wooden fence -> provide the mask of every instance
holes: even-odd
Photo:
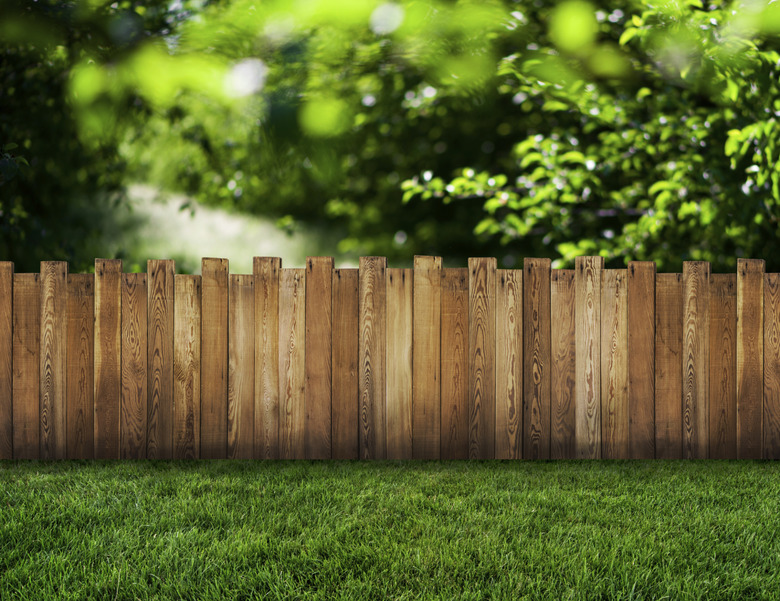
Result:
[[[13,263],[0,263],[0,459],[155,458],[541,459],[562,458],[780,458],[780,274],[766,274],[761,260],[739,260],[737,274],[712,274],[707,262],[685,262],[683,274],[657,274],[653,262],[631,262],[626,269],[604,269],[600,257],[578,257],[575,270],[552,270],[548,259],[525,259],[522,270],[497,269],[495,258],[470,258],[467,268],[443,268],[439,257],[415,257],[414,269],[389,269],[383,257],[361,257],[359,269],[334,269],[333,258],[308,258],[305,269],[282,269],[279,258],[255,258],[252,275],[230,275],[225,259],[202,259],[202,275],[175,275],[174,261],[149,261],[146,274],[123,274],[121,260],[96,260],[94,274],[69,274],[66,262],[42,262],[40,274],[14,274]]]

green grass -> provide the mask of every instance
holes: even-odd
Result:
[[[455,463],[248,462],[0,463],[0,599],[432,599],[776,599],[780,590],[780,464],[753,462],[657,462]]]

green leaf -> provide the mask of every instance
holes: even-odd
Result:
[[[638,28],[630,27],[624,31],[620,37],[619,41],[619,45],[623,46],[627,44],[630,40],[634,38],[638,32]]]
[[[6,152],[18,148],[18,145],[15,143],[8,143],[3,146],[3,151]]]

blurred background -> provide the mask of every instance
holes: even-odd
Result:
[[[410,266],[415,253],[442,255],[446,266],[464,266],[468,256],[497,256],[501,267],[520,267],[524,256],[552,257],[554,267],[571,267],[577,255],[598,254],[613,268],[632,260],[657,260],[659,271],[680,271],[683,260],[709,260],[715,271],[734,271],[737,257],[765,258],[768,271],[779,271],[780,141],[780,2],[730,2],[617,0],[605,3],[583,1],[288,0],[4,1],[0,5],[0,260],[14,260],[17,272],[38,271],[40,260],[68,260],[72,271],[90,271],[95,257],[123,258],[126,271],[144,271],[147,258],[174,258],[180,272],[197,272],[202,256],[228,257],[233,272],[250,272],[252,255],[282,256],[285,266],[302,266],[306,255],[334,255],[339,265],[354,265],[360,255],[385,255],[395,267]]]

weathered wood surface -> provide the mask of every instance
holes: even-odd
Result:
[[[496,346],[495,319],[495,298],[497,261],[493,258],[470,258],[469,263],[469,425],[469,459],[493,459],[495,455],[495,383],[496,379],[495,350]]]
[[[148,285],[147,330],[148,373],[147,430],[147,459],[171,459],[173,455],[173,405],[174,335],[174,281],[175,263],[169,260],[150,260],[147,264]]]
[[[522,362],[524,366],[523,383],[524,396],[523,405],[523,457],[527,459],[550,459],[551,432],[551,303],[550,294],[551,286],[550,275],[551,263],[549,259],[524,259],[523,299],[523,336],[524,340]]]
[[[279,290],[281,267],[281,259],[270,257],[253,257],[253,273],[255,280],[255,340],[254,344],[255,364],[254,459],[279,459],[279,419],[280,415],[279,398]]]
[[[709,387],[710,404],[709,419],[709,457],[713,459],[736,459],[736,305],[737,295],[736,274],[710,274],[710,338]]]
[[[764,404],[763,427],[763,458],[768,459],[780,459],[780,274],[772,273],[764,275]]]
[[[68,267],[66,262],[41,262],[40,287],[41,296],[40,305],[41,312],[40,321],[40,458],[44,460],[66,459],[66,390],[67,298],[67,283]]]
[[[710,266],[708,262],[688,261],[684,263],[683,274],[683,380],[682,437],[684,458],[693,459],[707,458],[709,447],[708,385],[707,368],[709,364],[709,288]]]
[[[121,334],[122,262],[118,260],[105,260],[97,259],[95,264],[94,391],[94,446],[96,459],[120,459],[121,376]]]
[[[575,447],[575,402],[576,352],[575,270],[552,270],[551,279],[551,448],[550,459],[572,458],[576,456]]]
[[[628,315],[627,292],[627,271],[618,269],[605,269],[603,273],[603,282],[601,296],[601,457],[605,459],[629,459],[628,354]]]
[[[0,460],[8,460],[13,458],[13,291],[14,265],[10,262],[0,262]]]
[[[413,271],[409,269],[386,269],[387,317],[386,395],[387,411],[387,459],[411,459],[413,455],[412,425],[413,421],[413,364],[412,360],[413,330]],[[425,430],[421,428],[419,434],[424,434]]]
[[[66,401],[67,407],[67,458],[72,459],[94,459],[94,284],[95,274],[68,274],[68,290],[67,363],[68,368]]]
[[[469,330],[468,320],[469,314],[468,269],[464,268],[442,268],[441,325],[441,346],[443,350],[441,357],[441,459],[468,459],[469,397],[468,370]]]
[[[174,325],[173,412],[173,456],[177,459],[200,459],[201,398],[201,276],[193,275],[176,275],[174,279],[175,295]]]
[[[497,270],[496,282],[496,364],[495,459],[521,459],[523,454],[523,384],[524,380],[523,315],[523,270]]]
[[[227,458],[232,459],[252,459],[254,452],[254,388],[255,367],[254,344],[254,314],[255,284],[253,275],[241,275],[231,274],[229,282],[228,383],[227,420]]]
[[[631,459],[653,459],[655,455],[655,376],[655,296],[656,266],[654,262],[631,261],[628,265],[628,358],[629,454]]]
[[[305,459],[305,453],[305,292],[305,269],[286,269],[281,272],[279,299],[279,408],[280,412],[279,425],[279,455],[281,459]]]
[[[148,356],[147,341],[148,320],[147,315],[147,275],[142,272],[122,275],[122,304],[121,383],[122,389],[120,431],[120,454],[122,458],[142,459],[146,457],[147,443],[147,384],[148,380],[147,365]]]
[[[358,394],[359,282],[357,269],[336,269],[333,275],[332,296],[333,300],[332,399],[332,454],[334,459],[358,459],[358,411],[359,403]]]
[[[655,341],[655,438],[656,458],[671,459],[682,459],[682,363],[683,298],[682,274],[657,274],[656,279],[656,318]]]
[[[762,458],[763,436],[762,430],[763,420],[763,369],[764,335],[763,321],[764,315],[764,294],[763,289],[765,265],[763,260],[738,259],[737,272],[737,347],[736,351],[737,375],[737,457],[741,459],[758,459]]]
[[[601,286],[604,259],[600,257],[577,257],[575,264],[575,305],[577,338],[576,349],[575,405],[576,409],[575,430],[576,457],[596,459],[601,457],[601,408],[600,404],[601,384]]]
[[[15,274],[13,286],[13,449],[14,459],[40,459],[40,408],[39,403],[40,383],[40,321],[41,311],[40,274]],[[89,431],[90,435],[88,449],[92,450],[90,426]],[[91,420],[92,411],[91,406],[89,416]]]

